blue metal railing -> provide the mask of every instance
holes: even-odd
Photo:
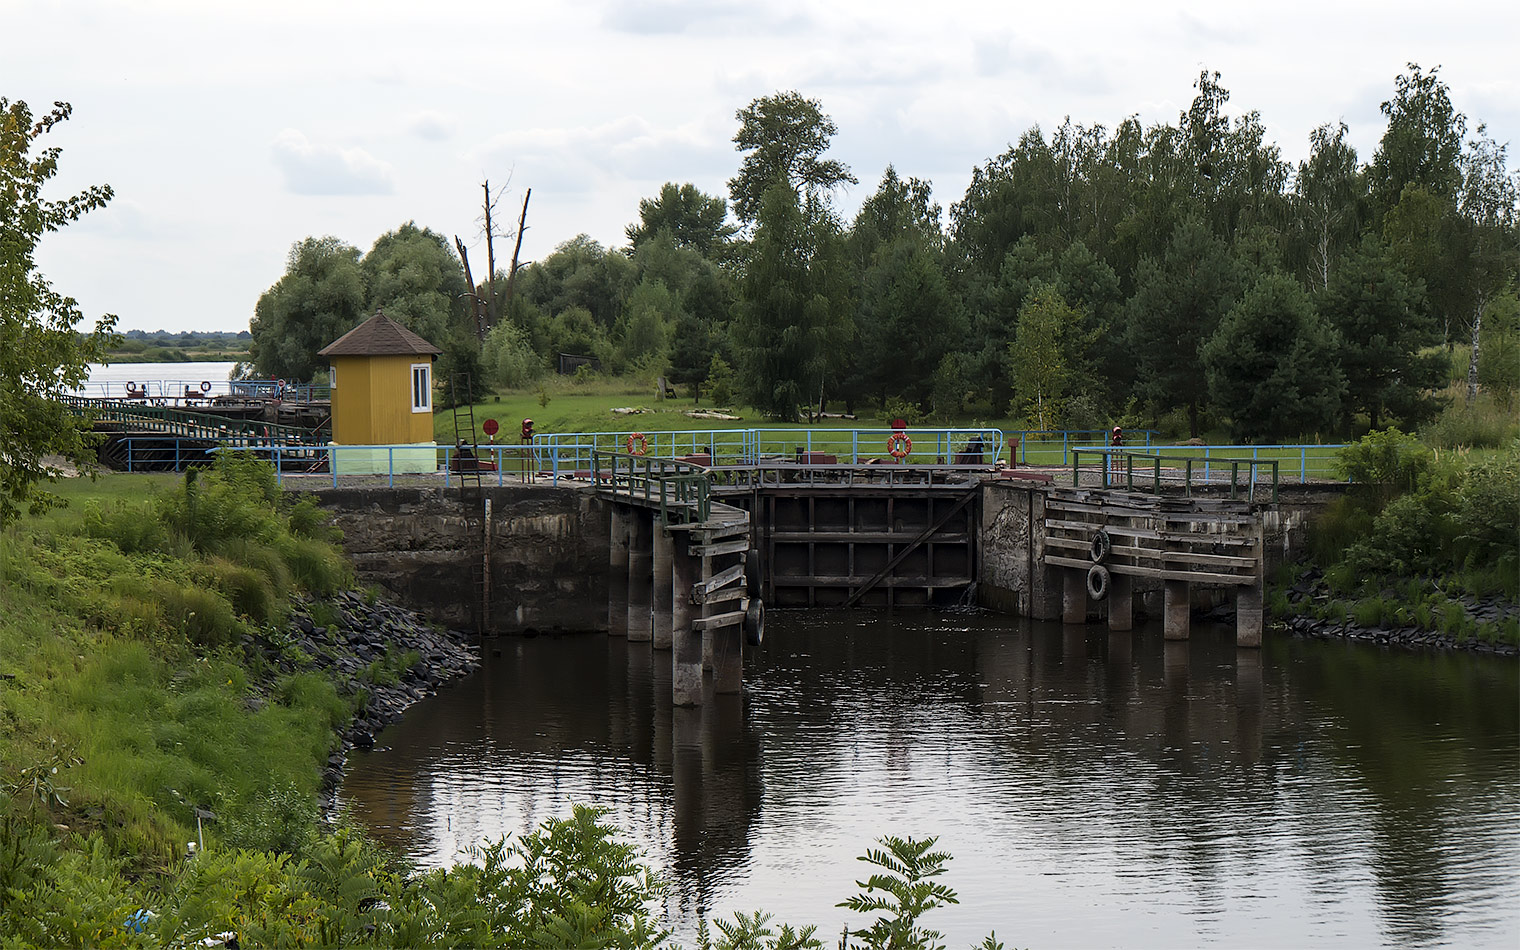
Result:
[[[995,428],[938,428],[917,426],[904,429],[909,444],[890,444],[897,431],[890,428],[849,429],[837,428],[768,428],[661,431],[626,430],[598,432],[552,433],[535,435],[533,445],[552,448],[563,441],[591,445],[600,452],[624,452],[669,459],[709,456],[711,465],[756,464],[765,461],[802,459],[828,464],[893,458],[892,449],[907,450],[901,461],[923,464],[952,464],[956,458],[968,459],[979,456],[985,464],[992,464],[1004,450],[1003,432]]]
[[[374,481],[384,478],[386,486],[394,486],[398,477],[441,477],[443,487],[451,487],[466,472],[480,474],[482,483],[503,486],[509,482],[558,484],[571,479],[590,480],[594,469],[591,446],[566,444],[551,452],[530,446],[490,445],[459,446],[441,445],[330,445],[320,446],[220,446],[209,449],[201,447],[175,455],[175,472],[202,459],[207,452],[246,451],[268,460],[274,468],[280,485],[288,475],[319,476],[338,488],[340,479],[359,478]],[[155,450],[138,454],[139,464],[163,465],[164,459],[163,440],[155,440]],[[374,464],[379,453],[384,452],[384,466]],[[130,440],[128,466],[132,471]]]

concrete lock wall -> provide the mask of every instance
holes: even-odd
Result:
[[[490,602],[488,633],[603,631],[607,629],[609,507],[591,492],[539,486],[502,486],[482,490],[491,501]],[[343,546],[363,582],[380,586],[440,623],[462,629],[475,629],[480,576],[483,505],[478,499],[467,512],[458,489],[322,489],[309,493],[344,533]]]

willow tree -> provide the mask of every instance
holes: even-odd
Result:
[[[37,486],[56,476],[46,459],[56,455],[80,465],[90,462],[89,434],[58,398],[87,380],[89,362],[103,359],[116,317],[102,316],[87,335],[75,331],[83,316],[75,300],[58,292],[36,268],[34,254],[41,237],[108,203],[113,193],[108,185],[94,185],[71,197],[52,202],[41,195],[44,185],[56,175],[61,150],[55,147],[32,153],[38,140],[70,116],[71,106],[60,102],[40,118],[35,118],[25,102],[0,98],[0,526],[17,518],[24,504],[34,512],[58,503],[57,497]]]

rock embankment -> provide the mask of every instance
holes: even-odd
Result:
[[[282,635],[245,637],[244,645],[270,674],[315,670],[329,676],[343,696],[362,695],[353,719],[339,732],[339,742],[328,758],[323,781],[324,794],[331,796],[339,781],[348,750],[373,747],[378,731],[398,720],[407,707],[479,667],[479,649],[472,634],[439,628],[412,611],[356,591],[346,591],[324,600],[297,598]]]
[[[1275,620],[1292,635],[1320,639],[1345,639],[1422,649],[1459,650],[1505,656],[1520,656],[1520,646],[1476,636],[1459,638],[1449,633],[1410,624],[1365,626],[1350,618],[1336,619],[1319,616],[1336,600],[1319,570],[1311,568],[1299,574],[1295,582],[1286,592],[1289,603],[1306,612]],[[1451,603],[1460,604],[1467,618],[1481,628],[1496,628],[1520,616],[1520,607],[1497,597],[1476,597],[1464,595],[1449,598]],[[1386,594],[1390,599],[1395,595],[1389,590]]]

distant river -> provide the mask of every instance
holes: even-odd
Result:
[[[236,363],[224,361],[207,362],[90,364],[89,380],[78,394],[94,397],[121,397],[125,395],[128,382],[132,382],[153,396],[182,396],[187,385],[200,392],[203,383],[210,383],[210,395],[227,394],[229,377]]]
[[[669,654],[599,635],[490,640],[481,671],[420,705],[350,762],[340,799],[377,836],[425,866],[461,861],[472,843],[525,829],[578,803],[602,804],[670,881],[669,919],[690,946],[697,918],[760,908],[793,923],[817,923],[826,946],[863,917],[835,907],[868,871],[856,858],[880,835],[935,836],[954,857],[942,879],[962,901],[925,919],[963,949],[993,929],[1011,947],[1517,947],[1520,935],[1520,667],[1512,660],[1269,637],[1263,650],[1235,650],[1230,627],[1196,623],[1191,643],[1164,643],[1159,625],[1112,637],[1100,626],[1071,628],[980,613],[772,612],[765,645],[747,658],[745,697],[713,697],[700,710],[671,708]]]

